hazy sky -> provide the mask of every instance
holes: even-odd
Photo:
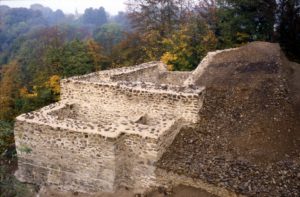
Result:
[[[103,6],[106,10],[107,11],[112,14],[117,14],[119,10],[120,11],[124,11],[125,7],[124,2],[127,0],[0,0],[0,5],[7,5],[11,7],[24,7],[29,8],[31,4],[33,4],[38,3],[43,5],[49,7],[54,10],[59,9],[63,10],[66,13],[74,13],[76,9],[77,9],[79,13],[83,13],[85,9],[90,7],[97,8]]]

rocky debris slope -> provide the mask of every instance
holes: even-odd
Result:
[[[194,71],[193,82],[199,86],[205,86],[206,90],[203,107],[200,113],[200,124],[195,128],[185,128],[180,133],[158,163],[159,167],[168,170],[187,175],[228,189],[249,196],[300,196],[300,110],[298,110],[300,90],[298,82],[300,65],[293,64],[287,61],[277,44],[256,42],[234,50],[228,50],[217,54],[201,72]]]

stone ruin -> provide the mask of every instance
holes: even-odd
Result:
[[[50,105],[37,111],[21,115],[16,119],[15,128],[15,137],[18,156],[18,163],[19,167],[16,176],[20,181],[42,185],[57,185],[60,189],[87,192],[107,191],[112,192],[121,187],[132,188],[136,191],[142,192],[158,185],[155,173],[155,165],[170,144],[183,126],[198,123],[198,114],[201,107],[204,88],[182,85],[190,78],[191,72],[169,72],[164,64],[157,62],[152,62],[132,67],[109,70],[61,80],[61,101]]]
[[[46,186],[53,186],[63,190],[93,193],[100,191],[113,192],[125,187],[131,189],[136,193],[144,193],[157,187],[170,188],[180,184],[200,188],[220,197],[255,196],[300,196],[300,81],[300,65],[287,61],[278,44],[255,42],[242,47],[208,53],[194,72],[169,72],[164,64],[156,61],[132,67],[103,71],[61,80],[61,101],[36,111],[18,116],[15,123],[15,138],[18,157],[18,169],[15,176],[23,182]]]

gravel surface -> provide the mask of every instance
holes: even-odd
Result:
[[[300,102],[300,87],[298,83],[300,76],[300,65],[291,67],[289,63],[281,53],[278,45],[266,43],[254,43],[234,51],[230,51],[222,54],[207,68],[197,82],[199,86],[204,85],[206,89],[203,107],[200,112],[200,123],[193,127],[183,129],[158,163],[158,167],[203,180],[209,183],[227,188],[238,193],[250,196],[300,196],[300,110],[296,110]]]

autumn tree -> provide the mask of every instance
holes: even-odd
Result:
[[[164,39],[164,43],[167,47],[167,52],[162,56],[161,60],[168,65],[170,70],[191,70],[195,69],[203,57],[210,51],[216,50],[218,41],[213,31],[210,30],[209,26],[205,22],[200,20],[194,19],[195,21],[189,24],[182,26],[180,30],[174,33],[170,38]]]
[[[167,38],[175,31],[179,30],[180,25],[188,21],[189,15],[194,6],[193,1],[187,0],[163,0],[165,1],[157,0],[129,0],[127,3],[129,14],[128,14],[134,29],[141,34],[145,41],[149,45],[145,45],[147,53],[150,59],[159,59],[164,52],[163,39]]]
[[[15,110],[15,106],[14,99],[16,99],[19,95],[19,90],[21,83],[20,67],[17,61],[14,61],[9,64],[4,66],[1,71],[0,90],[0,119],[3,120],[10,120],[14,118]]]
[[[121,42],[114,46],[111,58],[112,63],[111,65],[112,67],[129,66],[140,64],[142,63],[150,60],[145,47],[146,43],[144,43],[144,38],[143,40],[142,35],[137,32],[133,32],[129,33],[125,33],[125,35]]]
[[[89,39],[87,42],[87,51],[90,57],[92,57],[93,62],[94,66],[94,70],[97,71],[104,69],[102,68],[103,64],[102,64],[106,59],[106,58],[103,54],[103,48],[100,44],[96,43],[93,39]]]

